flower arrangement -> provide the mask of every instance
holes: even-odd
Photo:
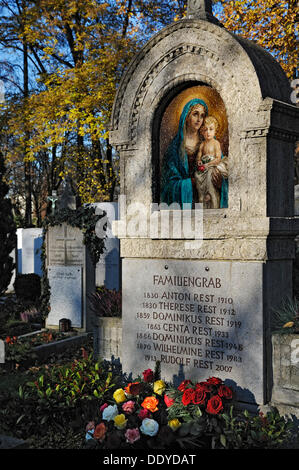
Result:
[[[233,398],[232,390],[223,383],[221,379],[212,376],[205,382],[194,383],[190,380],[185,380],[176,388],[157,378],[151,368],[143,371],[142,376],[123,387],[115,390],[111,399],[99,404],[99,418],[89,422],[86,427],[86,441],[89,446],[99,446],[104,449],[123,448],[146,448],[167,449],[180,446],[181,448],[202,446],[201,438],[206,439],[205,433],[211,428],[210,419],[214,419],[224,411]]]

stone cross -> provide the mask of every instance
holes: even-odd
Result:
[[[64,245],[64,262],[66,262],[67,258],[67,242],[71,241],[75,241],[77,239],[73,236],[74,237],[68,237],[67,231],[68,227],[65,223],[64,228],[64,234],[61,238],[59,237],[56,238],[57,241],[62,241]]]
[[[187,9],[187,18],[190,19],[196,19],[209,20],[213,18],[212,9],[212,0],[188,0]]]
[[[52,202],[52,214],[54,214],[55,210],[56,202],[58,198],[57,196],[57,192],[53,190],[52,193],[52,195],[47,198],[48,200]]]

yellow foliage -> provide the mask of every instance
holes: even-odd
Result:
[[[295,78],[296,70],[298,63],[298,49],[297,45],[298,29],[298,6],[296,0],[285,1],[267,0],[259,0],[225,1],[220,2],[223,4],[223,12],[219,18],[225,28],[246,38],[255,41],[262,47],[272,53],[275,58],[277,59],[289,78]]]

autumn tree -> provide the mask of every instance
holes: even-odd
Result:
[[[5,181],[5,168],[3,155],[0,152],[0,297],[5,292],[10,282],[14,265],[13,258],[9,255],[15,247],[16,241],[16,227],[14,222],[10,200],[6,197],[9,189]]]
[[[254,41],[273,55],[278,61],[290,79],[296,79],[298,59],[298,4],[296,0],[283,1],[269,0],[251,0],[233,1],[223,0],[221,2],[223,9],[217,17],[228,30]]]
[[[130,60],[143,43],[152,33],[153,29],[162,27],[177,15],[179,9],[183,11],[185,1],[169,2],[165,0],[159,2],[130,0],[118,0],[107,2],[101,2],[97,0],[54,0],[41,0],[32,3],[26,11],[25,27],[21,37],[26,39],[29,45],[29,50],[34,52],[34,60],[41,68],[38,78],[38,86],[23,106],[20,113],[14,113],[14,120],[10,123],[12,132],[18,133],[27,145],[26,159],[33,162],[40,153],[48,152],[50,148],[55,148],[61,166],[60,177],[71,175],[83,202],[112,199],[117,178],[113,161],[113,154],[109,141],[108,126],[116,89],[124,69]],[[28,140],[24,131],[20,132],[24,121],[30,124]],[[61,158],[64,149],[64,158]]]

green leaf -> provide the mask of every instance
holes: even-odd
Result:
[[[17,419],[16,424],[16,425],[19,424],[22,419],[27,415],[24,414],[22,415]]]
[[[98,398],[99,398],[99,394],[97,390],[94,390],[93,394]]]
[[[225,446],[226,448],[226,438],[224,434],[221,434],[220,437],[220,441],[224,448]]]

